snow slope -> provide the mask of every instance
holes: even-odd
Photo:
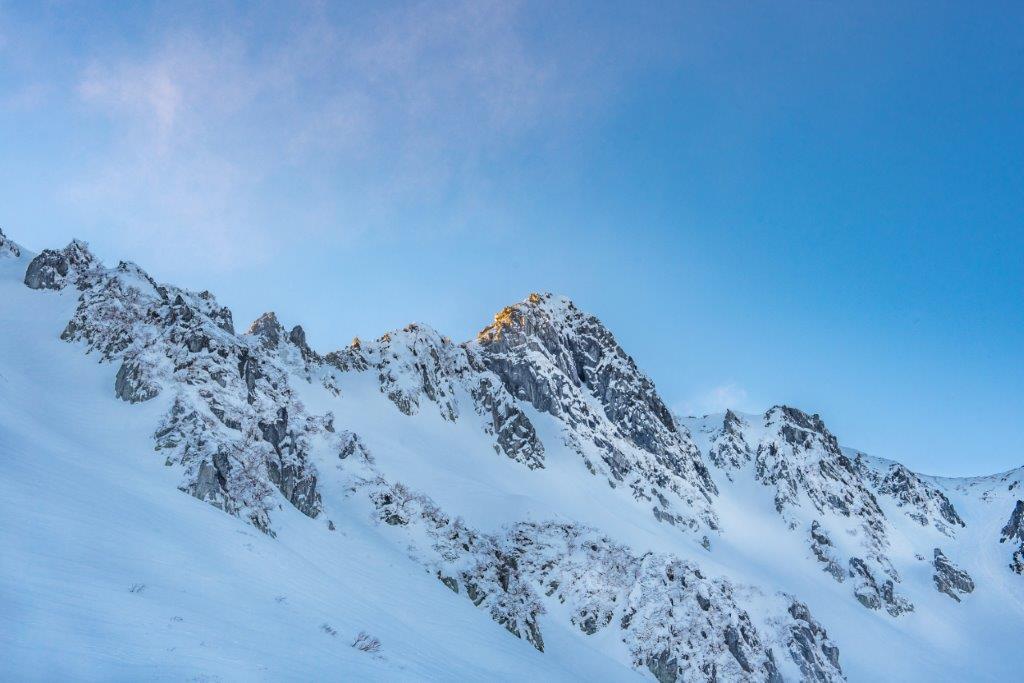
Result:
[[[537,296],[501,312],[479,340],[457,346],[421,324],[323,357],[269,316],[242,336],[229,332],[212,299],[154,285],[135,265],[112,269],[74,264],[55,289],[29,289],[23,282],[32,254],[0,256],[0,465],[0,674],[9,679],[305,680],[323,678],[438,680],[635,680],[773,680],[1014,680],[1024,664],[1024,577],[1009,568],[1016,540],[999,541],[1020,492],[1021,472],[968,480],[937,479],[905,472],[893,463],[841,448],[817,417],[783,407],[758,415],[668,416],[652,385],[599,323],[560,298]],[[202,418],[183,444],[155,452],[154,434],[186,399]],[[936,590],[935,548],[974,580],[970,593]],[[381,640],[374,654],[349,646],[361,630]],[[253,469],[245,487],[208,474],[238,473],[240,464]],[[241,455],[230,468],[215,464],[231,448]],[[248,357],[258,359],[255,380],[242,369]]]

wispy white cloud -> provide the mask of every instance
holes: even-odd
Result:
[[[529,21],[536,20],[521,3],[460,0],[446,3],[416,2],[351,16],[328,4],[298,6],[275,16],[276,25],[268,32],[264,17],[176,26],[149,40],[87,55],[73,86],[73,95],[92,124],[106,126],[109,142],[92,152],[61,193],[77,211],[130,237],[139,236],[139,258],[226,267],[270,257],[287,240],[311,231],[335,240],[371,231],[388,230],[415,206],[421,215],[445,216],[487,205],[492,217],[499,194],[487,180],[499,175],[503,155],[531,142],[542,132],[571,135],[573,122],[587,118],[616,95],[616,86],[634,62],[627,46],[583,40],[565,25],[566,36],[536,44]],[[174,254],[147,249],[146,245],[172,235],[188,237]]]
[[[685,415],[698,415],[719,413],[729,409],[741,411],[750,411],[752,408],[747,390],[735,382],[729,381],[698,393],[689,399],[681,402],[674,408],[677,413]]]

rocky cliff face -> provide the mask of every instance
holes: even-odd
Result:
[[[584,314],[569,300],[547,294],[532,294],[526,301],[503,309],[468,348],[484,367],[498,377],[509,395],[561,420],[567,436],[593,473],[605,477],[611,486],[627,486],[636,498],[651,502],[657,518],[692,528],[718,528],[711,501],[717,490],[699,452],[685,427],[678,425],[651,383],[597,318]]]

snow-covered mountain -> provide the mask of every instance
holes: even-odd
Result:
[[[649,379],[602,323],[562,297],[539,293],[501,310],[476,338],[459,344],[420,323],[336,350],[315,349],[299,325],[287,329],[269,312],[241,332],[213,295],[158,283],[132,262],[104,267],[82,242],[32,255],[0,233],[0,677],[13,680],[113,679],[230,680],[400,679],[748,681],[1015,680],[1024,669],[1019,639],[1024,625],[1024,469],[973,479],[945,479],[914,473],[902,465],[842,447],[819,416],[781,405],[759,415],[673,416]]]

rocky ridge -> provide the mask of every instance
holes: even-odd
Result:
[[[163,401],[164,413],[154,432],[154,446],[181,475],[180,489],[274,535],[274,511],[287,504],[331,527],[311,452],[332,452],[373,516],[397,535],[406,534],[410,553],[451,590],[467,597],[511,633],[543,651],[542,617],[553,600],[569,609],[572,626],[588,636],[612,629],[636,666],[660,680],[778,680],[789,662],[808,680],[841,680],[838,650],[804,604],[786,594],[763,595],[758,589],[723,578],[708,578],[693,561],[623,546],[590,527],[562,521],[525,521],[486,533],[441,510],[426,496],[382,477],[358,434],[337,426],[332,412],[312,412],[299,400],[296,382],[315,383],[342,392],[348,373],[370,373],[394,408],[407,416],[430,410],[449,423],[471,416],[492,439],[495,452],[531,470],[545,470],[547,450],[532,420],[551,419],[594,477],[647,506],[657,520],[699,535],[727,534],[714,509],[719,483],[749,476],[770,495],[777,514],[793,533],[805,535],[809,556],[864,607],[897,617],[916,608],[900,591],[901,578],[888,556],[893,525],[879,501],[952,539],[966,525],[939,483],[900,466],[844,451],[819,416],[781,405],[754,419],[728,410],[703,449],[690,431],[695,423],[673,417],[653,385],[602,324],[562,297],[539,293],[503,310],[474,340],[458,344],[419,323],[322,356],[311,348],[300,325],[287,331],[272,312],[262,315],[242,334],[236,334],[231,312],[209,294],[159,284],[132,262],[106,268],[77,239],[62,250],[46,250],[30,261],[23,281],[29,288],[77,295],[76,309],[60,336],[117,369],[111,391],[125,402]],[[975,589],[972,578],[936,547],[932,564],[936,589],[958,602]],[[1018,500],[999,541],[1019,543],[1009,568],[1024,574],[1024,503]],[[0,232],[0,256],[21,257],[21,249]],[[767,614],[746,604],[767,600],[772,606]]]
[[[272,532],[271,514],[279,496],[312,518],[322,513],[315,468],[306,460],[311,440],[338,441],[331,415],[309,415],[288,386],[291,368],[300,361],[300,353],[282,353],[259,336],[236,336],[230,311],[218,305],[209,291],[196,293],[157,283],[135,264],[122,262],[114,268],[103,268],[83,242],[75,241],[62,251],[45,250],[30,262],[24,283],[32,289],[76,289],[79,293],[76,310],[60,336],[66,341],[81,343],[102,362],[119,363],[113,389],[117,396],[128,402],[149,401],[164,393],[169,408],[154,433],[155,448],[165,454],[166,464],[182,469],[181,489],[234,515],[243,516],[263,531]]]
[[[742,681],[781,681],[779,657],[791,659],[806,680],[829,681],[843,680],[838,649],[804,604],[783,592],[771,597],[772,615],[758,623],[741,605],[754,594],[764,598],[757,589],[706,577],[696,565],[667,554],[647,553],[639,556],[596,531],[576,524],[524,522],[491,534],[480,533],[444,513],[431,500],[404,487],[377,479],[360,481],[352,489],[369,488],[377,516],[383,523],[402,530],[413,557],[427,566],[445,586],[488,611],[495,621],[543,652],[545,646],[539,622],[547,597],[569,608],[572,624],[588,636],[611,628],[629,651],[635,667],[648,669],[660,682],[733,680]],[[427,542],[417,544],[414,539],[426,537]]]
[[[789,406],[774,406],[756,422],[727,410],[720,423],[702,424],[707,436],[708,460],[730,480],[744,473],[771,493],[775,509],[792,531],[804,530],[811,554],[837,582],[850,582],[853,596],[864,606],[874,610],[883,609],[893,617],[914,610],[913,604],[895,589],[902,580],[887,554],[890,545],[887,520],[863,470],[845,454],[820,417]],[[835,538],[854,538],[858,541],[854,549],[836,542]]]

